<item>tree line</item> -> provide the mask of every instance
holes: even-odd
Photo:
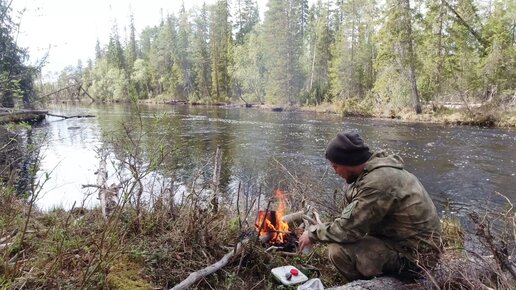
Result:
[[[320,0],[309,7],[308,0],[268,0],[267,9],[262,20],[255,0],[220,0],[212,5],[204,5],[187,10],[183,7],[177,14],[164,15],[159,24],[136,32],[134,16],[130,16],[129,23],[122,36],[116,22],[112,27],[108,44],[102,45],[97,41],[95,59],[63,72],[58,82],[67,82],[71,75],[81,80],[93,96],[104,101],[124,101],[153,98],[172,99],[203,103],[234,102],[242,101],[284,105],[317,105],[325,102],[340,103],[353,102],[400,107],[410,106],[421,113],[421,103],[452,100],[482,102],[505,102],[514,98],[516,83],[516,0],[481,1],[477,0],[385,0]]]

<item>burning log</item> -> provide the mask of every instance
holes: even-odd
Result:
[[[278,249],[287,252],[293,252],[297,247],[297,240],[298,236],[292,230],[289,230],[289,223],[300,222],[298,223],[304,222],[305,228],[312,224],[317,224],[322,223],[318,215],[311,209],[307,207],[307,211],[299,211],[288,215],[284,215],[286,204],[284,196],[281,190],[276,190],[276,197],[279,203],[277,210],[273,210],[269,211],[270,203],[270,200],[265,211],[261,210],[258,213],[258,217],[255,225],[259,235],[259,241],[263,244],[271,246],[268,250],[273,249],[277,250]],[[316,220],[313,219],[307,215],[307,212],[314,213]]]
[[[284,196],[281,190],[277,190],[275,194],[278,201],[279,202],[277,210],[273,210],[269,211],[270,202],[269,202],[265,211],[259,211],[257,221],[255,225],[259,235],[259,240],[263,243],[282,248],[283,251],[293,251],[296,247],[297,238],[289,229],[288,221],[286,221],[284,213],[286,208],[286,204]]]

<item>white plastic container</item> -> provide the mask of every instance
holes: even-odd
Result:
[[[305,275],[298,269],[293,266],[289,265],[286,266],[278,267],[271,270],[271,272],[277,279],[279,281],[284,285],[293,285],[302,283],[308,280],[308,277]],[[290,279],[287,279],[287,274],[291,273],[292,268],[298,271],[298,275],[296,276],[292,275]]]
[[[309,280],[303,284],[299,286],[298,286],[297,290],[324,290],[324,287],[322,283],[319,278],[314,278]]]

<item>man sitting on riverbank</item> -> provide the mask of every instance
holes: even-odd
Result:
[[[432,200],[418,179],[412,174],[403,169],[403,160],[398,155],[388,155],[382,151],[372,153],[359,135],[351,132],[342,132],[327,145],[326,156],[338,175],[342,177],[349,185],[345,193],[347,204],[340,217],[331,222],[309,227],[299,239],[301,250],[317,242],[328,243],[329,259],[348,282],[359,279],[365,279],[384,274],[406,274],[424,268],[433,267],[439,259],[441,246],[441,226]]]

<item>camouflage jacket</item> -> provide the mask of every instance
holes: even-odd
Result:
[[[352,243],[369,234],[385,241],[388,245],[408,258],[417,259],[417,255],[421,253],[434,254],[439,251],[441,243],[441,225],[431,198],[417,178],[412,174],[403,169],[403,160],[398,155],[388,155],[382,151],[374,153],[367,162],[363,172],[348,188],[345,194],[347,205],[342,212],[340,217],[331,222],[311,227],[309,231],[310,240],[329,243]]]

